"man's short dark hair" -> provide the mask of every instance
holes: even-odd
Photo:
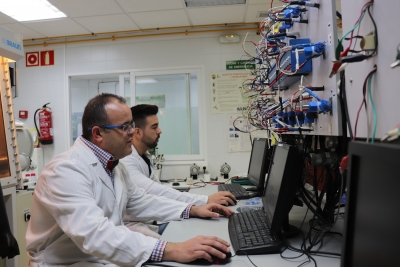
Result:
[[[158,107],[155,105],[144,104],[140,104],[135,106],[131,107],[131,109],[133,120],[135,124],[135,127],[143,129],[146,125],[146,118],[149,116],[157,115],[158,111]]]
[[[85,139],[90,140],[92,136],[90,128],[95,126],[106,125],[110,124],[108,116],[106,111],[105,106],[109,103],[116,101],[120,103],[126,103],[126,100],[122,97],[112,94],[106,93],[98,95],[91,99],[85,107],[82,119],[82,134]]]

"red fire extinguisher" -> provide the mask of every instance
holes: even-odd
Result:
[[[53,135],[52,120],[51,116],[52,116],[51,108],[47,107],[48,103],[35,111],[34,117],[34,121],[38,136],[41,144],[53,144]],[[39,122],[40,132],[39,130],[36,123],[36,115],[38,111],[40,111],[38,115],[39,115]]]

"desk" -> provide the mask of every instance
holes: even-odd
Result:
[[[160,239],[172,242],[183,242],[198,235],[217,236],[229,242],[230,240],[228,230],[228,218],[209,219],[209,220],[194,218],[188,220],[176,221],[171,221]],[[260,267],[271,266],[298,266],[308,258],[305,256],[290,261],[281,258],[280,254],[267,254],[263,255],[253,255],[249,256],[256,266]],[[328,252],[341,253],[341,247],[342,237],[335,235],[326,235],[321,249],[317,245],[314,249]],[[306,208],[294,206],[289,215],[290,224],[300,227],[306,212]],[[239,255],[231,258],[231,262],[223,265],[229,267],[253,267],[246,255]],[[327,257],[313,256],[319,267],[331,267],[340,266],[340,259]],[[206,187],[193,189],[189,193],[210,195],[217,192],[217,186],[213,185],[207,185]],[[339,217],[337,222],[331,231],[341,231],[343,224],[343,218]],[[300,247],[301,241],[299,237],[289,239],[290,244],[296,248]],[[313,216],[309,211],[307,217],[302,227],[303,231],[307,232],[307,222]],[[183,264],[172,262],[164,262],[168,265],[175,266],[197,266],[193,264]],[[301,255],[298,253],[287,250],[284,253],[285,256],[291,257]],[[241,205],[240,200],[237,205],[230,208],[234,210]],[[315,266],[312,262],[305,266]],[[232,256],[236,253],[232,250]]]
[[[176,186],[172,185],[174,182],[174,180],[168,180],[168,182],[162,181],[162,184],[166,186],[171,187],[177,190],[186,192],[190,190],[191,188],[195,189],[196,187],[204,185],[203,184],[203,175],[199,175],[198,179],[193,180],[193,183],[188,184],[185,180],[179,180],[178,178],[177,183],[178,181],[180,185]],[[210,181],[213,182],[219,182],[224,183],[228,180],[220,176],[217,181]],[[207,194],[208,190],[206,190],[206,193],[197,193],[193,192],[193,193],[198,194],[204,195],[204,194],[209,195],[213,193],[209,193]]]

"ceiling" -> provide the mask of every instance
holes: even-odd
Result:
[[[262,20],[257,13],[267,11],[270,7],[271,0],[247,0],[245,4],[225,5],[210,7],[203,7],[187,8],[184,0],[47,0],[60,10],[66,14],[67,18],[40,21],[24,22],[19,22],[0,12],[0,25],[22,35],[24,40],[41,39],[56,37],[95,35],[103,33],[111,33],[125,31],[140,31],[160,28],[160,29],[180,27],[194,27],[208,25],[231,25],[235,24],[246,25],[256,23]],[[284,4],[279,1],[275,0],[272,5],[277,6]]]

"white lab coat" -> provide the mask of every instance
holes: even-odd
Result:
[[[132,153],[121,160],[126,166],[129,172],[131,178],[133,182],[139,187],[144,189],[148,194],[152,194],[165,197],[190,204],[199,205],[203,205],[207,204],[208,196],[202,195],[191,194],[186,192],[181,192],[172,188],[168,186],[162,185],[154,175],[153,162],[150,153],[146,152],[146,156],[150,160],[152,172],[150,176],[148,165],[138,153],[134,146],[132,144]]]
[[[188,205],[161,197],[146,194],[144,190],[136,187],[132,182],[123,163],[118,164],[115,170],[114,189],[110,179],[95,155],[83,142],[80,136],[69,150],[53,158],[40,175],[35,189],[31,211],[31,216],[26,235],[27,250],[30,255],[30,266],[66,266],[71,265],[78,266],[86,263],[99,264],[115,264],[121,266],[140,266],[149,258],[158,239],[128,230],[123,224],[122,218],[125,213],[134,215],[140,220],[151,219],[168,221],[181,219],[181,214]]]

